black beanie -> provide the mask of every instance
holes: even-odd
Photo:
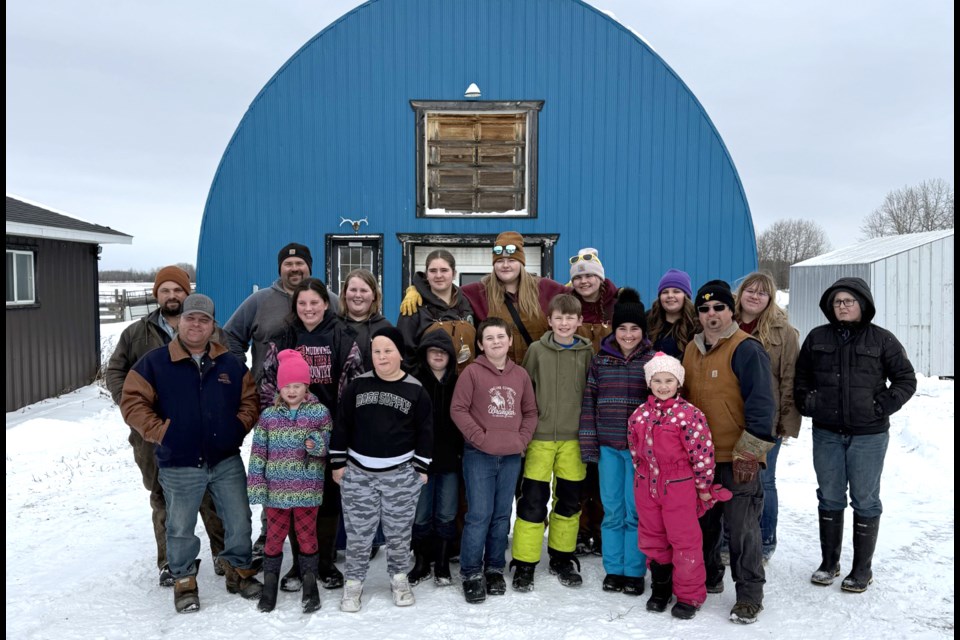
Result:
[[[371,338],[371,344],[373,339],[379,336],[386,337],[392,341],[402,356],[406,353],[406,348],[402,333],[396,327],[390,326],[385,326],[375,331]]]
[[[647,318],[645,308],[637,291],[631,288],[623,288],[620,292],[614,305],[612,327],[614,332],[619,325],[626,323],[633,323],[639,326],[646,337],[647,331]]]
[[[312,275],[312,256],[309,248],[304,245],[296,243],[289,243],[280,250],[278,254],[278,272],[284,260],[291,257],[298,257],[305,261]]]
[[[722,280],[711,280],[700,287],[696,294],[695,305],[698,308],[706,302],[711,301],[715,301],[725,303],[732,312],[735,307],[734,297],[729,284]]]

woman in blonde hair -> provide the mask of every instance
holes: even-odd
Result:
[[[760,272],[748,274],[742,281],[735,294],[736,301],[735,314],[741,329],[759,340],[770,358],[774,389],[774,397],[777,403],[776,418],[772,427],[777,438],[775,447],[768,452],[766,458],[767,466],[761,472],[764,494],[764,504],[761,517],[762,549],[764,563],[774,554],[777,541],[776,533],[778,510],[778,500],[775,478],[777,460],[783,437],[797,437],[800,429],[801,416],[794,402],[793,392],[796,363],[799,351],[799,333],[788,321],[787,314],[775,303],[776,285],[771,275]]]
[[[509,231],[499,234],[492,249],[493,273],[484,277],[481,281],[465,285],[460,289],[473,308],[475,322],[481,322],[489,317],[499,317],[506,322],[514,340],[507,356],[516,363],[521,363],[529,345],[538,340],[548,330],[547,308],[551,299],[559,293],[570,293],[564,286],[552,280],[531,274],[525,270],[525,255],[523,249],[523,236],[516,232]]]

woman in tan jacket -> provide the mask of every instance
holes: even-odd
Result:
[[[769,356],[774,388],[774,397],[777,404],[776,418],[772,427],[777,438],[775,447],[766,454],[767,467],[760,472],[764,491],[764,503],[761,518],[762,550],[764,563],[774,554],[777,540],[776,533],[778,513],[778,501],[776,483],[776,464],[783,438],[799,436],[801,416],[794,402],[793,391],[796,361],[799,353],[799,333],[788,321],[787,314],[775,303],[776,285],[772,277],[766,273],[754,272],[745,277],[736,291],[736,305],[735,312],[741,329],[759,340]]]

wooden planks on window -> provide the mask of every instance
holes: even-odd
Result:
[[[427,147],[427,196],[429,208],[458,212],[491,212],[521,210],[525,209],[526,191],[526,157],[527,117],[525,113],[501,114],[440,114],[430,113],[426,123]]]

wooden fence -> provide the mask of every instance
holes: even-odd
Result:
[[[123,290],[115,289],[112,294],[99,294],[99,314],[101,323],[111,323],[139,319],[157,308],[157,300],[153,297],[151,289],[129,290]]]

